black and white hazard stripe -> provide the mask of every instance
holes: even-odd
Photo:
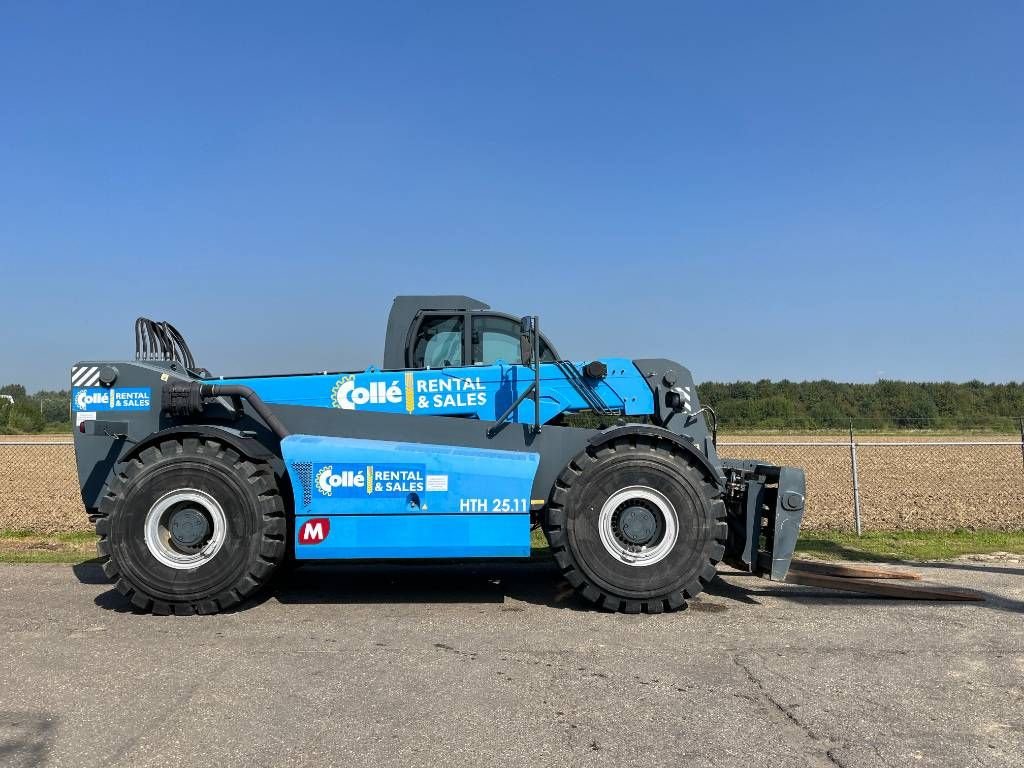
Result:
[[[688,413],[692,412],[692,405],[691,400],[692,396],[690,387],[686,386],[682,388],[682,395],[684,407],[684,412]]]
[[[71,373],[71,383],[73,387],[95,387],[99,382],[99,378],[100,366],[77,366],[72,368]]]

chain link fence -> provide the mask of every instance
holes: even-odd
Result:
[[[1024,530],[1024,441],[1007,436],[973,440],[868,436],[847,439],[806,436],[722,436],[719,441],[719,455],[731,458],[754,458],[767,462],[805,468],[808,500],[804,523],[805,530],[887,531],[892,530],[944,530],[967,529]],[[51,534],[92,530],[81,503],[72,440],[42,436],[33,439],[0,437],[0,530]]]
[[[83,507],[77,475],[73,444],[70,439],[48,436],[0,437],[0,531],[27,531],[44,534],[92,531]]]
[[[871,531],[981,529],[1004,530],[1024,530],[1024,439],[1004,437],[970,440],[933,437],[912,438],[871,436],[859,437],[851,434],[850,439],[802,438],[740,439],[721,437],[718,448],[721,457],[750,458],[804,468],[807,476],[807,508],[803,525],[808,529]]]

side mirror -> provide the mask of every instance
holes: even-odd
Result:
[[[522,364],[527,366],[532,365],[532,358],[533,346],[531,338],[525,334],[520,335],[520,356]]]
[[[520,322],[520,358],[523,365],[531,365],[533,361],[533,336],[535,332],[535,328],[532,316],[524,316]]]

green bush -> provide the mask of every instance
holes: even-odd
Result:
[[[14,434],[36,433],[42,431],[46,422],[38,408],[28,401],[18,401],[13,406],[9,406],[6,422],[8,432]]]

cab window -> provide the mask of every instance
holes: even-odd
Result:
[[[412,366],[418,368],[437,368],[462,365],[464,322],[462,315],[425,316],[419,327],[413,350]]]
[[[472,362],[476,364],[492,364],[499,360],[512,364],[521,364],[520,343],[520,322],[506,317],[483,315],[472,317]],[[555,358],[547,344],[541,339],[541,362],[554,362]]]

